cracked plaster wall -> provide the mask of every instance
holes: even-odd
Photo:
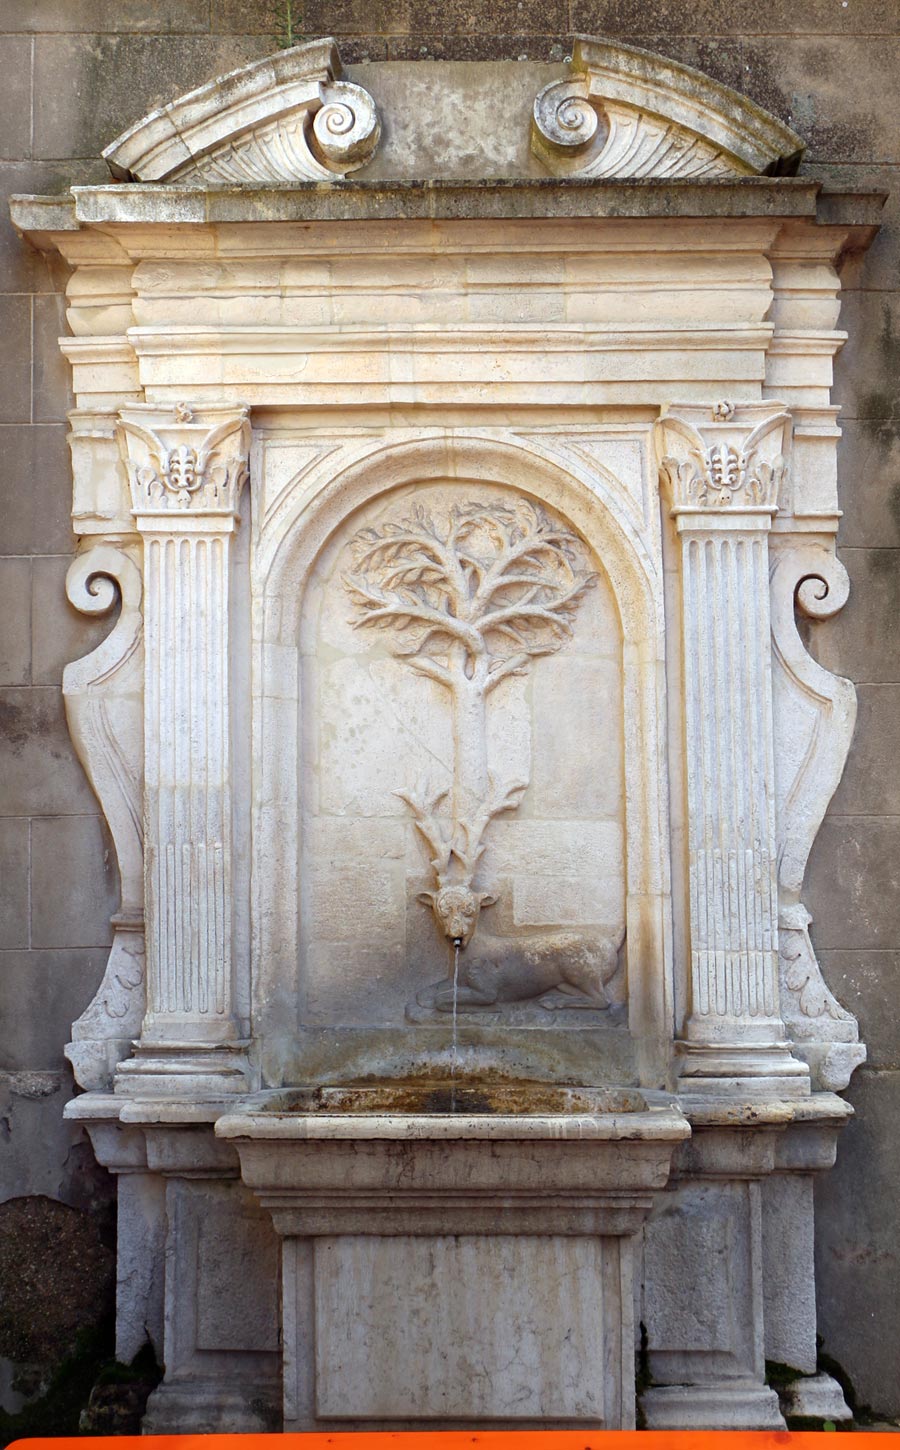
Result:
[[[809,142],[803,172],[842,186],[889,189],[884,228],[866,258],[847,273],[843,320],[852,340],[837,363],[836,399],[843,405],[841,553],[854,585],[850,603],[833,621],[811,626],[811,647],[826,665],[858,683],[860,716],[850,762],[813,853],[807,895],[822,967],[841,1000],[858,1015],[870,1056],[848,1093],[858,1112],[818,1193],[819,1320],[826,1352],[848,1372],[859,1402],[881,1415],[900,1416],[900,1386],[893,1321],[900,1290],[897,1209],[900,1195],[900,839],[900,288],[900,131],[891,100],[900,81],[900,9],[895,0],[467,0],[302,0],[294,5],[298,38],[334,34],[347,64],[403,59],[560,61],[573,31],[608,34],[699,66],[790,122]],[[64,421],[69,398],[66,366],[55,345],[63,325],[64,270],[22,245],[10,228],[3,202],[0,231],[0,806],[0,1200],[39,1195],[87,1211],[109,1201],[111,1189],[76,1127],[60,1120],[72,1084],[61,1052],[70,1024],[91,998],[102,971],[117,894],[108,838],[67,736],[60,690],[62,665],[92,649],[109,624],[93,625],[67,606],[62,583],[73,544],[68,522],[70,483]],[[6,102],[0,122],[0,180],[4,192],[52,192],[74,182],[106,179],[98,152],[111,138],[154,106],[206,78],[271,51],[286,0],[0,0],[0,60]]]

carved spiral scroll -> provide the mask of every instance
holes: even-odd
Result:
[[[534,103],[534,120],[540,134],[552,147],[561,149],[568,154],[576,154],[591,144],[597,135],[599,124],[598,113],[588,98],[588,85],[585,78],[579,77],[572,80],[552,83],[539,92]]]
[[[361,87],[349,82],[339,81],[322,88],[323,105],[315,114],[312,127],[312,145],[320,160],[340,171],[350,170],[362,165],[370,158],[378,144],[381,128],[376,106],[371,96]]]
[[[109,1091],[115,1065],[130,1053],[129,1043],[139,1034],[144,1005],[143,872],[141,799],[142,791],[142,576],[135,559],[113,543],[101,543],[76,557],[67,573],[66,592],[71,604],[83,614],[106,615],[121,597],[121,612],[112,630],[93,652],[65,666],[63,689],[71,737],[108,823],[114,843],[121,882],[120,907],[112,919],[114,937],[104,977],[92,1002],[72,1026],[72,1040],[65,1050],[81,1086],[92,1091]]]
[[[823,554],[821,564],[817,565],[816,572],[804,575],[798,582],[795,589],[795,602],[807,616],[817,619],[827,619],[838,613],[845,605],[849,596],[849,577],[843,565],[833,555]]]
[[[75,558],[68,571],[66,579],[66,591],[68,600],[79,612],[90,615],[102,615],[109,612],[121,597],[124,610],[128,615],[140,606],[142,590],[140,571],[131,559],[117,548],[110,545],[99,545]],[[128,619],[128,632],[131,633],[132,620]]]

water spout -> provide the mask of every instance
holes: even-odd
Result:
[[[454,941],[454,958],[453,981],[452,1010],[452,1044],[450,1076],[451,1080],[451,1099],[450,1110],[453,1114],[456,1109],[456,1074],[458,1062],[457,1021],[459,965],[460,951],[462,943],[461,938],[457,937]]]

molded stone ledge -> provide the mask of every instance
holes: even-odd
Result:
[[[9,200],[13,225],[38,247],[51,248],[53,235],[98,222],[198,225],[214,223],[343,220],[557,218],[739,218],[744,217],[807,218],[821,224],[855,229],[842,244],[844,249],[865,247],[877,228],[887,193],[877,191],[825,192],[819,182],[798,178],[745,177],[739,180],[699,181],[646,180],[603,182],[586,177],[459,182],[454,180],[298,182],[290,186],[260,188],[236,187],[207,190],[191,187],[143,184],[73,187],[67,197],[16,195]]]

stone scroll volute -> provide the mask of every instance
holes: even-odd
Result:
[[[824,981],[808,930],[812,919],[801,898],[807,864],[817,832],[843,772],[856,721],[856,692],[852,683],[825,670],[808,652],[797,629],[796,610],[815,620],[832,617],[845,605],[849,592],[848,574],[829,546],[821,543],[792,541],[773,555],[771,573],[777,807],[779,827],[779,944],[782,1011],[791,1036],[808,1061],[817,1086],[833,1091],[845,1089],[855,1068],[867,1057],[855,1017],[840,1004]]]
[[[114,937],[105,973],[94,999],[75,1023],[66,1053],[82,1088],[102,1091],[109,1087],[115,1067],[129,1053],[132,1040],[139,1034],[145,1003],[145,980],[142,799],[143,777],[143,654],[140,570],[127,547],[104,542],[78,555],[68,571],[67,592],[70,603],[82,613],[104,615],[121,600],[120,614],[112,631],[92,653],[66,666],[63,677],[63,691],[70,734],[111,830],[122,889],[119,909],[112,919]]]

